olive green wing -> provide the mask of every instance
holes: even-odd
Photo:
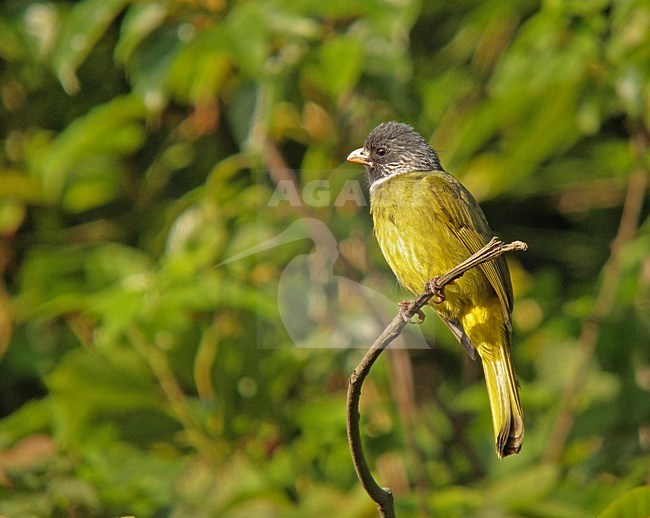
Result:
[[[434,199],[438,206],[440,215],[452,234],[456,236],[465,246],[470,254],[474,254],[489,242],[493,235],[482,210],[469,191],[452,176],[442,171],[434,171],[422,177],[428,184],[428,188],[435,193]],[[486,276],[496,293],[500,301],[505,323],[510,332],[511,324],[510,316],[513,304],[512,285],[505,257],[501,256],[493,260],[483,263],[479,267]]]

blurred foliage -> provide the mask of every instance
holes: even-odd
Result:
[[[0,269],[0,513],[7,516],[375,516],[375,510],[358,483],[348,454],[344,414],[346,379],[381,322],[387,322],[395,307],[378,319],[352,296],[377,290],[393,301],[402,299],[372,237],[366,205],[334,201],[363,173],[343,161],[377,122],[394,119],[413,123],[439,151],[443,164],[479,198],[499,236],[527,241],[530,250],[511,259],[516,294],[514,355],[528,428],[522,454],[500,462],[493,452],[489,411],[480,371],[432,317],[422,327],[434,349],[388,353],[376,365],[364,389],[362,426],[378,480],[395,491],[398,515],[579,517],[632,516],[647,503],[647,491],[633,488],[650,483],[650,227],[646,181],[640,183],[646,205],[610,259],[631,175],[646,179],[650,161],[650,7],[646,0],[421,2],[415,1],[146,0],[16,1],[3,1],[0,14]],[[282,234],[298,219],[307,224],[275,246],[236,261],[220,264],[240,252]],[[295,347],[283,322],[306,307],[313,313],[295,332],[311,348]],[[562,411],[571,417],[567,440],[551,444]],[[593,351],[584,345],[583,327],[597,321],[598,335]],[[612,304],[594,320],[594,307],[603,288]],[[281,289],[300,293],[284,308]],[[398,396],[406,385],[415,396],[416,403]],[[562,393],[574,383],[576,392],[568,404]],[[295,284],[281,284],[290,265]],[[279,203],[268,205],[283,185]]]

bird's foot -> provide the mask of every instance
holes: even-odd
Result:
[[[405,322],[419,325],[423,323],[426,316],[421,309],[416,311],[414,316],[417,315],[419,321],[413,321],[411,316],[408,315],[408,309],[412,301],[410,300],[404,300],[398,303],[400,308],[399,315]]]
[[[433,295],[431,299],[433,303],[438,304],[443,303],[446,299],[445,293],[444,291],[444,287],[439,286],[438,282],[441,276],[436,276],[431,279],[425,283],[424,289],[426,293]]]

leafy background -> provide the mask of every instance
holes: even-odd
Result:
[[[296,287],[309,306],[325,293],[326,307],[312,316],[300,336],[313,347],[295,347],[280,317],[279,278],[293,259],[310,253],[331,234],[336,239],[334,277],[377,290],[394,302],[402,298],[376,246],[366,205],[330,203],[350,179],[361,180],[362,172],[343,161],[376,123],[392,119],[412,123],[438,150],[444,163],[480,200],[494,229],[502,238],[526,240],[530,251],[510,258],[516,293],[514,354],[527,424],[525,447],[517,457],[499,461],[493,451],[487,400],[480,371],[432,317],[422,327],[433,349],[388,351],[378,362],[364,388],[362,428],[377,479],[395,491],[398,516],[595,516],[620,497],[602,516],[639,516],[650,498],[642,486],[650,482],[650,223],[648,201],[650,105],[650,7],[645,0],[419,2],[415,0],[332,1],[96,0],[44,2],[4,1],[0,11],[0,372],[0,513],[9,516],[374,516],[376,512],[356,479],[347,450],[344,420],[346,380],[368,343],[340,341],[378,317],[344,290],[327,295],[328,280]],[[220,263],[239,252],[280,234],[298,220],[318,221],[276,247],[232,263]],[[303,196],[308,186],[322,185],[318,199],[267,206],[278,185]],[[323,267],[304,260],[299,264],[306,279],[316,280]]]

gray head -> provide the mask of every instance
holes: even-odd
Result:
[[[442,170],[437,154],[429,145],[425,139],[407,124],[392,121],[383,123],[372,130],[365,142],[363,147],[355,150],[347,157],[348,161],[364,164],[370,186],[379,180],[401,173],[416,171]]]

